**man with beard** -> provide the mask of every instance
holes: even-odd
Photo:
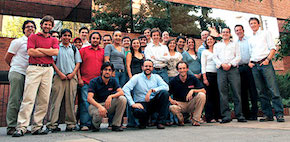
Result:
[[[101,67],[104,61],[104,49],[99,46],[102,37],[100,33],[98,32],[93,32],[90,36],[89,40],[91,44],[90,46],[84,47],[80,50],[82,61],[79,72],[78,73],[79,86],[81,86],[81,96],[79,102],[80,100],[80,126],[82,131],[88,131],[90,126],[91,126],[91,118],[88,112],[89,102],[88,104],[87,98],[90,80],[97,77],[101,75]]]
[[[88,96],[88,101],[90,104],[89,109],[89,113],[92,118],[93,128],[92,126],[92,131],[99,131],[101,122],[102,122],[102,118],[113,114],[112,131],[123,131],[121,124],[127,101],[122,90],[120,86],[117,82],[115,78],[111,77],[114,70],[114,68],[113,64],[109,62],[106,62],[102,65],[101,70],[101,76],[98,77],[91,80],[89,85]]]
[[[17,137],[24,136],[27,130],[27,126],[29,125],[30,119],[33,109],[35,104],[34,118],[33,117],[34,122],[32,126],[31,131],[33,135],[40,135],[47,134],[47,131],[42,130],[43,120],[47,112],[52,82],[53,72],[53,68],[52,66],[53,60],[52,56],[58,55],[58,51],[59,47],[58,42],[56,38],[50,36],[49,31],[53,28],[54,24],[54,18],[50,16],[44,16],[40,22],[42,31],[36,34],[29,35],[27,46],[27,50],[29,57],[29,65],[26,71],[25,87],[24,89],[23,100],[21,104],[20,110],[18,114],[17,129],[12,136]]]
[[[152,113],[156,112],[158,113],[157,126],[158,129],[165,129],[164,125],[168,115],[169,95],[168,90],[170,89],[163,79],[158,75],[152,73],[153,69],[153,62],[148,59],[144,61],[142,68],[143,72],[135,75],[127,82],[123,88],[126,97],[130,107],[132,107],[134,117],[138,119],[140,124],[138,128],[142,129],[146,128],[148,121],[149,117]],[[133,89],[133,94],[130,93]]]
[[[186,40],[187,39],[183,36],[178,36],[176,40],[177,47],[177,51],[181,53],[182,55],[185,50],[184,49],[184,48]]]
[[[141,53],[145,54],[144,53],[145,49],[147,45],[147,40],[146,36],[142,35],[138,37],[138,39],[140,42]]]

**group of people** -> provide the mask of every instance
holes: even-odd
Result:
[[[222,29],[222,40],[218,42],[211,36],[209,31],[201,31],[201,38],[203,42],[196,53],[196,44],[194,39],[181,36],[172,39],[167,31],[161,32],[158,28],[144,29],[144,34],[135,39],[130,39],[127,35],[123,37],[121,31],[114,31],[112,35],[108,34],[102,36],[99,32],[89,32],[89,28],[83,27],[79,30],[79,37],[73,39],[71,44],[72,32],[68,29],[63,29],[60,33],[51,31],[54,25],[54,17],[46,16],[40,21],[41,31],[35,34],[36,26],[34,22],[29,20],[25,21],[22,28],[24,36],[12,41],[4,59],[10,67],[9,78],[11,88],[7,110],[7,134],[16,137],[22,136],[26,133],[33,112],[33,120],[31,131],[32,135],[40,135],[60,131],[58,122],[62,100],[65,99],[65,117],[66,131],[73,131],[77,130],[86,131],[99,131],[103,118],[109,117],[109,126],[112,131],[123,131],[123,115],[127,116],[128,120],[127,127],[136,127],[143,129],[150,125],[155,124],[158,129],[164,129],[166,125],[176,124],[181,126],[189,120],[193,126],[200,126],[202,114],[205,107],[205,122],[210,123],[218,122],[227,123],[232,121],[231,112],[229,105],[229,86],[231,87],[234,106],[234,112],[238,122],[247,122],[247,120],[257,120],[258,107],[257,102],[259,97],[264,115],[259,122],[274,121],[271,100],[273,105],[277,122],[284,122],[283,113],[283,108],[271,60],[276,50],[275,45],[270,33],[260,29],[260,24],[258,18],[251,18],[249,22],[254,34],[249,38],[244,35],[243,25],[236,25],[234,29],[239,39],[235,42],[231,40],[231,29],[227,27]],[[43,129],[43,119],[49,111],[49,118],[45,129]],[[78,99],[78,109],[75,113],[75,99]],[[249,97],[252,102],[249,106]]]

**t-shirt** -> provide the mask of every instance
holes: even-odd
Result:
[[[124,70],[125,68],[125,63],[124,65],[125,57],[125,50],[122,46],[122,49],[120,53],[118,50],[113,46],[115,45],[109,44],[105,47],[105,51],[104,56],[108,56],[110,57],[110,61],[114,66],[115,69],[120,69]]]

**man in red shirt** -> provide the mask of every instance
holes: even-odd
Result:
[[[34,122],[32,126],[31,131],[33,135],[42,135],[47,134],[47,131],[42,130],[42,123],[47,111],[49,100],[52,82],[53,73],[54,71],[52,66],[53,60],[52,56],[58,55],[58,48],[59,50],[58,41],[56,38],[50,36],[49,31],[53,28],[54,24],[54,18],[50,16],[44,16],[40,22],[42,31],[36,34],[31,34],[28,39],[27,47],[27,51],[29,56],[29,65],[26,71],[25,87],[24,89],[23,100],[21,104],[20,110],[18,114],[17,129],[12,136],[17,137],[23,136],[26,132],[30,121],[30,117],[32,113],[35,102],[36,101],[35,109],[33,117]]]
[[[91,118],[88,112],[88,110],[89,104],[87,100],[89,84],[90,80],[99,76],[100,76],[101,71],[101,67],[103,63],[104,59],[104,49],[99,46],[101,39],[101,34],[97,32],[93,32],[89,37],[89,41],[91,45],[86,47],[81,48],[80,52],[82,60],[79,73],[78,75],[79,85],[83,87],[81,89],[80,106],[80,126],[82,131],[88,131],[91,126]]]

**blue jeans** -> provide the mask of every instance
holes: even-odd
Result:
[[[84,84],[84,85],[81,89],[80,107],[80,127],[86,126],[89,127],[91,126],[91,117],[88,112],[88,110],[89,104],[87,100],[88,92],[89,85],[87,84]]]
[[[126,84],[127,80],[127,76],[126,72],[120,72],[116,70],[115,73],[115,77],[117,82],[120,86],[121,87],[122,87]]]
[[[155,70],[154,68],[153,73],[160,75],[163,80],[168,84],[169,84],[169,79],[167,71],[167,68],[163,68],[159,70]]]
[[[272,103],[275,111],[275,115],[278,116],[283,116],[283,107],[281,98],[280,94],[276,80],[276,78],[272,63],[271,61],[268,65],[264,65],[260,66],[259,64],[255,64],[255,65],[252,69],[252,71],[257,89],[258,94],[260,98],[262,109],[263,113],[267,116],[269,117],[273,117],[272,108],[270,101],[272,97]]]

